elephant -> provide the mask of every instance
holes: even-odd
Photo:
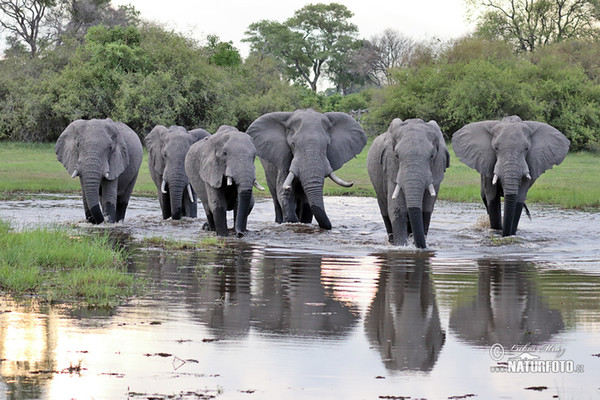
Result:
[[[534,121],[523,121],[519,116],[508,116],[499,121],[495,120],[475,122],[464,126],[453,135],[452,144],[455,153],[463,163],[479,172],[481,176],[481,196],[489,216],[490,227],[495,230],[502,230],[502,237],[515,235],[523,208],[528,212],[525,203],[528,190],[542,173],[563,161],[569,149],[570,141],[558,130],[547,124]],[[504,196],[504,218],[502,221],[500,200]]]
[[[367,167],[369,176],[375,190],[379,207],[386,229],[389,242],[395,245],[407,245],[408,237],[412,231],[415,247],[426,248],[426,239],[438,191],[450,159],[443,135],[437,123],[433,120],[426,123],[420,119],[409,119],[405,121],[396,118],[391,123],[386,132],[377,137],[372,143],[367,156]]]
[[[157,188],[159,201],[161,207],[163,220],[170,217],[174,220],[179,220],[183,216],[194,218],[197,216],[197,209],[196,196],[190,184],[184,168],[185,157],[192,144],[210,135],[210,133],[202,129],[197,129],[189,131],[179,126],[172,126],[168,129],[164,126],[158,125],[145,137],[145,143],[148,150],[148,163],[151,177]]]
[[[253,186],[260,190],[265,190],[256,180],[254,161],[256,150],[251,137],[231,126],[222,125],[214,135],[205,138],[192,145],[185,158],[185,171],[205,210],[208,230],[215,231],[220,236],[228,236],[226,212],[230,210],[234,210],[234,228],[238,237],[243,237],[246,230],[248,216],[254,205],[252,190]]]
[[[84,210],[87,221],[95,224],[99,224],[105,221],[111,223],[118,222],[124,219],[127,206],[136,181],[143,156],[143,150],[141,142],[136,133],[125,124],[108,119],[98,119],[86,120],[80,119],[69,124],[59,137],[55,146],[58,161],[62,163],[73,178],[79,176],[82,189]]]
[[[311,223],[314,215],[321,229],[331,229],[331,223],[325,211],[323,197],[323,187],[325,178],[329,176],[335,183],[348,187],[353,184],[337,177],[333,172],[360,152],[366,144],[367,138],[359,123],[347,114],[339,112],[320,113],[310,109],[303,109],[292,112],[273,112],[261,116],[250,125],[246,133],[252,137],[265,172],[267,183],[274,202],[275,222],[304,223]]]

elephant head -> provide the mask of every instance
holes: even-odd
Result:
[[[276,112],[263,115],[251,124],[246,133],[253,138],[258,156],[276,167],[280,176],[286,178],[277,190],[270,187],[272,193],[283,190],[289,192],[291,188],[304,190],[311,211],[321,228],[331,229],[331,224],[325,212],[323,201],[323,191],[324,179],[329,176],[336,183],[346,186],[353,184],[343,181],[333,173],[363,149],[366,143],[366,136],[360,125],[349,115],[337,112],[319,113],[311,109],[304,109],[291,112]],[[289,218],[284,222],[298,222]],[[295,210],[289,211],[291,216]]]
[[[184,168],[185,157],[192,144],[210,135],[207,131],[200,129],[188,131],[184,128],[179,126],[172,126],[168,128],[158,124],[145,138],[145,143],[148,150],[148,162],[151,176],[159,192],[159,198],[164,220],[170,217],[174,220],[179,220],[183,216],[196,217],[196,210],[195,197]]]
[[[104,216],[100,206],[100,193],[102,193],[103,201],[106,205],[105,213],[109,222],[114,222],[118,220],[116,209],[117,203],[117,180],[133,162],[133,157],[141,162],[142,153],[141,144],[135,133],[124,124],[108,120],[77,120],[71,123],[61,134],[55,146],[55,150],[58,160],[62,163],[73,178],[80,176],[87,219],[91,222],[99,224],[104,221]],[[137,176],[137,170],[134,170],[133,182]],[[135,154],[131,154],[131,150],[135,150]],[[136,145],[133,149],[131,143]]]
[[[419,119],[402,120],[394,119],[386,132],[377,138],[369,151],[368,160],[369,175],[374,185],[389,237],[394,244],[405,244],[408,234],[412,229],[415,245],[420,248],[426,248],[425,236],[428,232],[430,221],[438,191],[446,170],[449,166],[449,154],[441,130],[435,121],[425,122]]]
[[[489,214],[491,227],[495,229],[502,229],[504,236],[514,235],[516,230],[529,188],[543,172],[561,163],[567,154],[570,142],[562,133],[548,124],[531,121],[523,121],[517,116],[511,116],[498,121],[485,121],[468,124],[455,133],[452,140],[454,151],[461,161],[481,174],[482,188],[481,193]],[[504,196],[504,222],[500,216],[500,196]]]
[[[246,230],[247,219],[253,205],[252,187],[256,187],[260,190],[265,190],[256,181],[254,162],[256,150],[251,138],[247,135],[233,127],[224,125],[220,127],[216,133],[194,145],[186,158],[186,169],[194,187],[201,196],[210,226],[212,221],[211,229],[215,229],[219,235],[227,235],[227,228],[225,214],[226,210],[235,210],[235,231],[240,237]]]

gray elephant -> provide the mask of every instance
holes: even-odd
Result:
[[[211,135],[207,131],[200,129],[188,131],[184,128],[179,126],[172,126],[168,129],[164,126],[158,125],[145,137],[145,143],[148,150],[148,163],[151,177],[158,190],[158,196],[164,220],[170,217],[174,220],[179,220],[183,216],[195,218],[197,213],[196,195],[193,191],[185,171],[184,163],[187,152],[194,143]]]
[[[375,190],[379,207],[386,229],[390,243],[397,245],[406,245],[408,236],[412,232],[416,248],[426,248],[426,240],[437,193],[444,176],[444,172],[449,166],[449,154],[441,130],[435,121],[425,122],[419,119],[410,119],[405,121],[394,119],[386,132],[375,139],[367,156],[367,165],[369,176]]]
[[[511,116],[498,121],[485,121],[468,124],[455,133],[452,140],[454,151],[461,161],[481,174],[481,196],[486,207],[492,229],[501,230],[503,236],[515,235],[528,191],[538,177],[545,171],[562,162],[568,151],[570,142],[562,133],[548,124],[531,121],[523,121],[517,116]],[[500,200],[504,196],[504,219],[502,222]]]
[[[249,136],[233,127],[223,125],[215,134],[192,145],[185,159],[185,171],[204,208],[208,222],[207,227],[221,236],[228,236],[226,213],[229,209],[234,211],[234,230],[240,238],[246,230],[247,218],[253,207],[254,201],[252,191],[253,185],[260,190],[265,190],[256,181],[254,162],[256,151],[252,140]]]
[[[251,124],[246,133],[252,137],[265,172],[267,183],[274,201],[276,223],[293,222],[311,223],[313,215],[322,229],[331,229],[331,224],[325,211],[323,199],[323,187],[325,178],[329,176],[335,182],[343,186],[353,185],[335,176],[334,172],[363,149],[367,140],[366,136],[359,123],[347,114],[338,112],[318,113],[311,109],[304,109],[291,112],[276,112],[263,115]]]
[[[87,221],[97,224],[102,223],[106,218],[106,222],[117,222],[124,219],[127,206],[136,181],[143,156],[142,144],[136,133],[123,123],[108,119],[100,120],[96,119],[84,120],[79,119],[73,122],[62,132],[55,146],[55,150],[58,160],[62,163],[73,178],[79,176],[82,189],[84,210]]]

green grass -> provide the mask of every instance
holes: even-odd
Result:
[[[137,286],[134,277],[125,271],[125,262],[126,256],[123,251],[113,249],[106,234],[99,236],[78,236],[62,228],[42,228],[13,231],[7,223],[0,221],[0,290],[17,296],[31,295],[49,302],[61,302],[74,301],[81,302],[93,307],[102,307],[115,305],[125,298],[134,294]]]
[[[17,198],[27,193],[80,193],[79,179],[71,179],[62,165],[58,162],[54,153],[54,144],[0,143],[0,199]],[[569,153],[562,164],[544,173],[536,182],[528,193],[528,203],[534,202],[558,205],[562,207],[583,209],[600,207],[600,186],[597,182],[600,175],[600,155],[589,153]],[[480,179],[477,172],[460,162],[450,147],[451,161],[440,190],[439,198],[444,200],[480,202]],[[374,196],[374,192],[366,170],[366,156],[373,139],[370,139],[365,149],[335,173],[344,180],[355,182],[352,188],[343,188],[327,179],[324,190],[326,195]],[[156,195],[156,189],[150,177],[146,152],[134,191],[135,195]],[[257,158],[256,163],[257,179],[266,188],[266,182],[261,164]],[[269,196],[268,191],[262,192],[255,191],[256,195],[265,197]]]

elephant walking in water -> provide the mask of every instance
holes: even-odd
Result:
[[[238,236],[243,236],[246,231],[247,219],[254,205],[254,199],[252,193],[253,185],[260,190],[265,190],[256,181],[254,162],[256,150],[249,136],[233,127],[224,125],[220,127],[216,133],[192,145],[185,159],[185,170],[193,187],[202,203],[206,214],[208,229],[214,231],[221,236],[228,236],[226,213],[229,209],[234,211],[234,229]]]
[[[492,229],[501,230],[503,236],[515,235],[529,188],[542,173],[563,161],[569,149],[570,141],[560,132],[548,124],[532,121],[523,121],[517,116],[511,116],[498,121],[484,121],[468,124],[455,133],[452,140],[454,151],[461,161],[481,174],[481,196],[486,207]],[[500,200],[504,196],[504,220],[502,223]]]
[[[129,200],[135,184],[143,156],[142,144],[136,133],[123,123],[107,119],[101,120],[93,119],[91,120],[77,120],[71,123],[61,134],[55,146],[55,150],[58,160],[62,163],[73,178],[79,176],[82,189],[84,210],[87,221],[97,224],[104,222],[117,222],[123,220]]]
[[[168,128],[158,124],[145,138],[145,143],[148,150],[148,164],[151,177],[157,188],[159,201],[161,207],[163,219],[167,219],[170,217],[174,220],[179,220],[183,216],[195,218],[197,213],[196,195],[193,191],[185,171],[184,163],[187,152],[194,143],[210,135],[207,131],[200,129],[188,131],[184,128],[179,126],[172,126]]]
[[[449,153],[440,129],[435,121],[425,122],[419,119],[402,120],[394,119],[386,132],[375,139],[367,156],[368,173],[375,190],[379,207],[382,215],[390,243],[397,245],[405,245],[411,232],[413,233],[415,247],[426,248],[425,236],[427,235],[436,198],[445,171],[449,166]]]
[[[322,229],[331,229],[331,223],[325,212],[323,197],[324,178],[329,177],[335,182],[343,186],[353,185],[337,177],[333,172],[356,155],[364,148],[367,138],[359,123],[347,114],[338,112],[319,113],[311,109],[305,109],[292,112],[276,112],[263,115],[252,123],[246,133],[252,137],[265,171],[268,186],[274,201],[276,223],[295,222],[311,223],[313,215]]]

